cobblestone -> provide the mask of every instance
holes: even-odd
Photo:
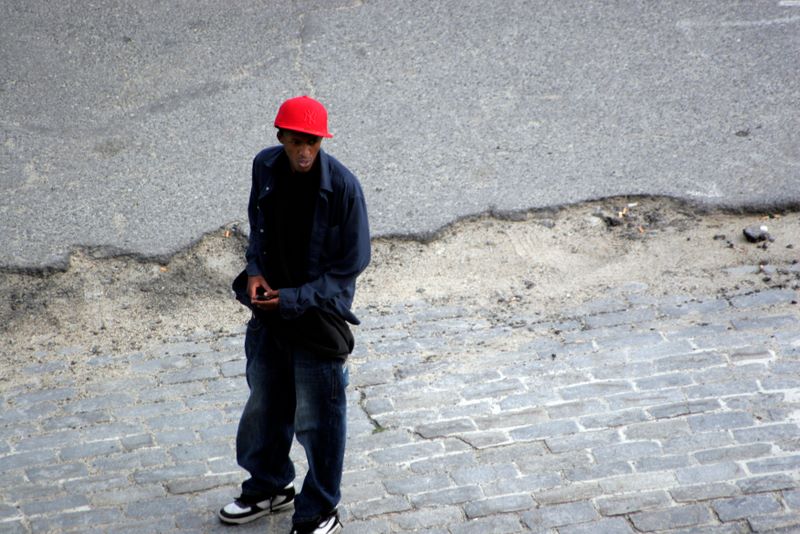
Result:
[[[737,485],[743,494],[767,492],[781,490],[790,490],[796,487],[796,481],[789,475],[780,473],[776,475],[759,476],[737,481]]]
[[[519,494],[517,495],[507,495],[469,502],[464,507],[467,518],[471,519],[504,513],[523,511],[533,508],[533,501],[530,494]]]
[[[783,492],[783,496],[785,501],[790,508],[800,511],[800,489],[788,490]]]
[[[523,518],[527,526],[534,530],[539,530],[543,528],[557,527],[589,522],[601,518],[590,502],[574,502],[542,507],[524,514]]]
[[[662,508],[670,505],[670,497],[665,491],[654,491],[639,493],[635,495],[611,496],[596,499],[596,507],[601,514],[605,516],[613,516],[622,515],[654,508]]]
[[[774,497],[770,495],[753,495],[751,496],[741,497],[716,501],[712,505],[719,518],[723,521],[730,521],[771,514],[782,511],[782,507],[779,501]]]
[[[790,534],[792,532],[797,532],[800,528],[800,513],[790,513],[777,515],[752,517],[747,519],[753,532],[770,532]]]
[[[392,533],[418,530],[433,534],[545,532],[551,534],[670,532],[732,533],[800,528],[800,449],[797,400],[800,396],[796,291],[770,290],[731,298],[671,296],[653,297],[629,291],[613,292],[555,319],[524,313],[505,321],[481,309],[416,303],[397,307],[384,315],[359,312],[365,323],[356,333],[358,346],[350,361],[349,441],[341,509],[347,533]],[[113,380],[82,383],[63,377],[50,388],[23,385],[1,392],[3,419],[0,434],[0,532],[108,532],[226,533],[214,516],[216,508],[235,495],[245,474],[235,465],[234,441],[237,419],[246,396],[241,333],[228,337],[178,341],[135,353],[85,357],[97,371],[111,365],[123,367]],[[75,361],[92,351],[81,347],[66,347],[43,353],[30,373],[62,369],[59,356],[65,349]],[[278,514],[241,532],[288,531],[288,514]],[[292,452],[302,475],[305,461],[297,445]]]
[[[673,529],[683,527],[697,527],[709,524],[714,520],[709,509],[701,505],[694,504],[692,505],[678,506],[659,511],[647,512],[641,512],[631,515],[631,520],[636,528],[644,532],[652,532],[662,530]]]
[[[751,473],[755,474],[772,472],[793,471],[800,470],[800,455],[793,455],[791,456],[775,457],[762,460],[747,462],[747,466]]]

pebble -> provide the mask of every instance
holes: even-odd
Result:
[[[774,238],[769,234],[768,227],[763,225],[759,226],[747,226],[743,231],[744,236],[749,242],[753,243],[765,241],[774,241]]]

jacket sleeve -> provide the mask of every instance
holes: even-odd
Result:
[[[352,324],[360,324],[350,309],[354,297],[356,277],[368,266],[371,257],[370,238],[365,200],[360,187],[356,184],[353,195],[347,198],[338,226],[340,244],[333,255],[326,263],[326,267],[319,277],[297,288],[284,288],[280,290],[280,314],[287,319],[296,318],[313,306],[327,311],[336,313]]]
[[[258,226],[258,221],[259,211],[258,202],[260,190],[260,181],[257,176],[258,164],[258,156],[253,160],[252,175],[252,182],[248,206],[249,233],[248,246],[245,255],[246,263],[246,271],[249,276],[262,275],[258,260],[259,253],[261,249],[260,242],[261,237]]]

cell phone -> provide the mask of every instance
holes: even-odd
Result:
[[[261,293],[256,295],[255,300],[260,301],[265,301],[269,300],[265,294]]]

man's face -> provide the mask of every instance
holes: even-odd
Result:
[[[298,173],[305,173],[311,170],[321,147],[322,138],[308,134],[285,130],[278,133],[278,140],[282,144],[290,162],[290,166],[293,172]]]

